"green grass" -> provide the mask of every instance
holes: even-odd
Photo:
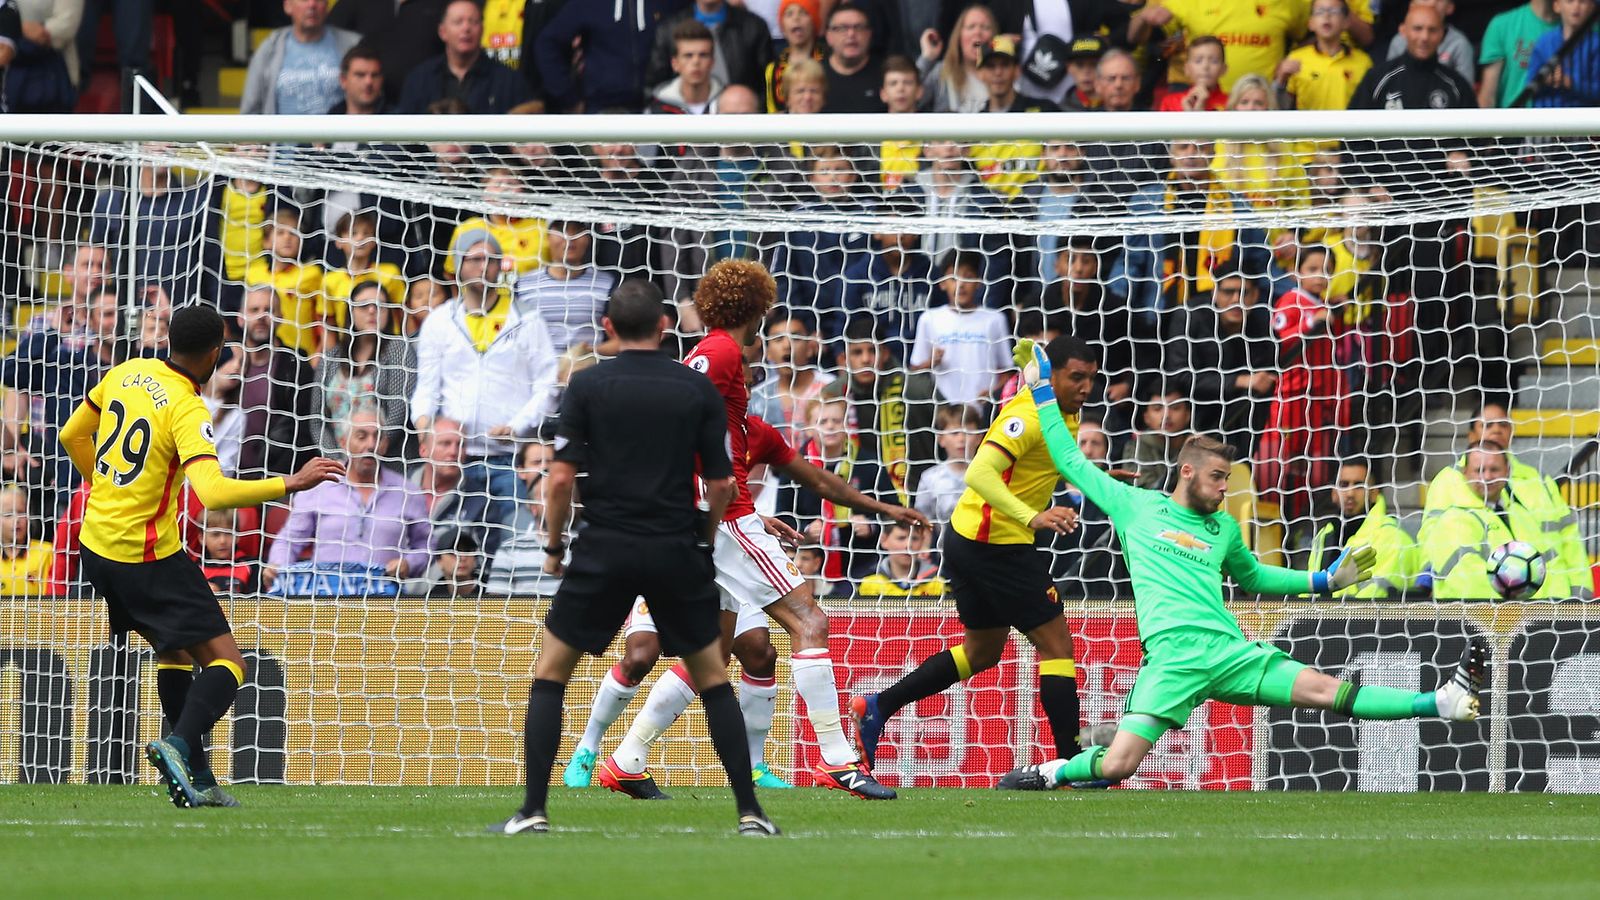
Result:
[[[0,786],[0,894],[10,897],[203,897],[214,900],[383,896],[561,898],[749,897],[1012,898],[1399,896],[1409,898],[1595,897],[1600,877],[1600,798],[1523,795],[1359,795],[1108,792],[1009,794],[975,790],[910,790],[894,803],[867,803],[814,789],[764,795],[769,812],[787,833],[767,841],[736,838],[727,790],[678,788],[671,802],[639,803],[597,789],[551,793],[556,834],[507,837],[483,834],[484,826],[510,813],[521,794],[508,789],[240,787],[241,810],[176,810],[152,787]]]

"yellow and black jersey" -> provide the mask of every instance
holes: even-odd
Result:
[[[101,415],[94,436],[92,483],[81,534],[82,544],[106,559],[123,562],[153,561],[170,555],[180,550],[176,504],[184,468],[197,460],[216,458],[210,413],[198,392],[199,384],[190,374],[164,360],[140,358],[116,366],[89,392],[86,402]]]
[[[1045,444],[1032,394],[1023,389],[1001,409],[985,436],[984,445],[994,447],[1010,460],[1010,465],[1000,473],[1007,489],[1025,504],[1035,510],[1048,508],[1060,476]],[[1035,535],[1026,522],[1020,522],[989,505],[970,485],[960,497],[951,518],[951,526],[964,537],[980,543],[1003,544],[1032,544]],[[1076,429],[1077,416],[1067,417],[1067,425]]]

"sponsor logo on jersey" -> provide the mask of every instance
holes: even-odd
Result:
[[[1196,537],[1188,532],[1175,529],[1169,529],[1159,533],[1159,537],[1176,546],[1188,550],[1202,552],[1208,552],[1211,548],[1211,544]]]

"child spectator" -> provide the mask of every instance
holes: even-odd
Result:
[[[939,396],[947,403],[977,404],[991,399],[1002,385],[1011,366],[1009,328],[1004,315],[998,311],[978,306],[983,260],[977,253],[959,251],[949,256],[939,287],[947,302],[924,313],[918,322],[909,368],[913,370],[931,369]]]
[[[467,219],[457,226],[451,237],[450,246],[462,235],[476,228],[487,229],[500,243],[503,255],[502,271],[510,274],[521,275],[537,268],[545,262],[545,245],[546,223],[541,219],[529,217],[516,217],[499,213],[489,213],[484,216]],[[526,192],[524,182],[508,167],[495,167],[486,173],[483,189],[486,203],[513,203]],[[446,256],[443,271],[452,278],[456,272],[454,256]]]
[[[817,363],[820,350],[815,316],[809,311],[778,308],[770,314],[766,325],[764,345],[766,377],[750,391],[748,412],[775,427],[792,446],[798,443],[800,432],[805,429],[808,407],[835,378]]]
[[[1075,38],[1069,49],[1066,60],[1067,72],[1071,87],[1062,103],[1064,109],[1080,111],[1098,109],[1102,103],[1097,91],[1097,75],[1099,63],[1106,50],[1105,42],[1099,37],[1092,34]]]
[[[199,562],[203,574],[216,595],[246,595],[256,592],[259,584],[259,561],[251,558],[242,550],[236,529],[235,512],[231,510],[204,510],[201,520],[203,530]]]
[[[251,286],[270,285],[278,297],[277,312],[280,322],[276,328],[276,336],[283,345],[297,351],[315,363],[325,345],[324,322],[328,316],[323,291],[323,270],[316,263],[301,263],[302,240],[300,211],[296,207],[280,206],[264,224],[263,240],[268,252],[266,258],[251,263],[247,269],[247,281]],[[342,322],[342,310],[334,316]]]
[[[447,599],[463,597],[475,597],[482,593],[483,587],[480,577],[482,558],[480,543],[470,529],[460,529],[441,544],[429,573],[429,583],[427,595],[430,599]]]
[[[1560,28],[1548,31],[1534,43],[1528,62],[1527,73],[1530,80],[1537,77],[1544,65],[1555,57],[1565,42],[1587,24],[1589,29],[1561,59],[1557,71],[1537,85],[1531,105],[1536,108],[1562,108],[1600,106],[1600,30],[1593,26],[1595,0],[1555,0],[1554,9],[1561,22]],[[1448,33],[1440,49],[1440,57],[1443,61],[1451,39]]]
[[[0,596],[35,596],[51,593],[51,581],[53,550],[49,542],[32,538],[27,493],[17,485],[0,488]]]
[[[1274,75],[1276,86],[1287,95],[1286,108],[1306,110],[1339,110],[1347,108],[1356,88],[1372,65],[1372,60],[1365,51],[1351,44],[1345,34],[1351,18],[1346,0],[1312,0],[1309,28],[1314,38],[1312,42],[1291,52],[1278,67]]]
[[[412,282],[406,296],[404,334],[408,336],[415,336],[433,309],[452,299],[450,288],[444,283],[428,276],[423,276]]]
[[[875,529],[865,517],[805,490],[790,485],[781,490],[778,508],[794,517],[807,541],[824,549],[823,575],[830,581],[844,581],[856,570],[870,567]],[[814,401],[809,407],[806,432],[798,448],[799,455],[811,464],[829,471],[854,484],[871,483],[873,476],[862,474],[863,462],[858,456],[858,441],[848,422],[849,404],[843,397]]]
[[[1303,247],[1296,270],[1296,288],[1280,297],[1274,307],[1273,329],[1279,344],[1280,372],[1253,473],[1262,502],[1281,504],[1283,519],[1299,532],[1309,525],[1313,501],[1326,495],[1335,471],[1335,450],[1340,430],[1348,426],[1344,374],[1335,359],[1338,337],[1343,328],[1326,303],[1328,249],[1322,245]]]
[[[887,107],[887,112],[900,114],[916,112],[923,96],[922,85],[915,65],[904,56],[893,55],[884,62],[880,98]],[[885,140],[880,146],[879,154],[880,186],[883,192],[888,193],[909,182],[917,173],[921,164],[922,142],[913,140]]]
[[[357,286],[369,282],[377,284],[393,306],[403,306],[406,301],[406,283],[399,265],[378,259],[377,218],[372,212],[347,212],[339,218],[334,227],[334,245],[343,258],[342,266],[329,265],[324,275],[323,285],[326,307],[333,311],[334,322],[342,328],[346,325],[349,302]]]
[[[1182,389],[1169,385],[1165,390],[1149,399],[1144,406],[1141,419],[1142,425],[1135,444],[1134,461],[1137,472],[1136,485],[1143,488],[1169,492],[1176,486],[1178,471],[1178,454],[1189,434],[1191,418],[1189,402]]]
[[[1196,38],[1188,44],[1183,67],[1186,83],[1169,85],[1168,92],[1158,101],[1157,111],[1215,111],[1227,108],[1229,96],[1219,85],[1227,71],[1224,46],[1220,39],[1212,35],[1205,35]]]
[[[928,538],[924,529],[914,529],[898,522],[883,526],[879,543],[881,558],[876,571],[862,579],[857,590],[857,597],[939,597],[944,595],[946,588],[944,580],[938,574],[938,567],[930,558],[926,549]]]
[[[248,266],[262,254],[264,243],[264,229],[274,192],[261,182],[242,177],[235,177],[224,181],[216,196],[217,241],[222,255],[222,284],[219,291],[219,305],[224,315],[235,314],[239,307]],[[249,148],[239,148],[236,153],[249,157],[259,156],[265,152]]]
[[[938,443],[945,460],[923,472],[916,493],[915,508],[941,527],[948,521],[965,487],[965,473],[985,435],[985,421],[973,407],[948,405],[940,408],[935,419]]]
[[[822,548],[814,546],[803,546],[796,551],[795,562],[802,576],[806,578],[812,589],[814,597],[820,598],[832,596],[836,588],[823,574],[825,555]]]
[[[793,65],[803,60],[812,60],[820,64],[827,59],[818,38],[821,27],[821,10],[819,0],[780,0],[778,14],[782,35],[787,44],[765,68],[765,103],[768,114],[787,108],[787,92],[786,75]]]
[[[1478,61],[1482,68],[1477,102],[1481,108],[1509,108],[1521,95],[1531,71],[1528,66],[1534,43],[1561,22],[1553,9],[1553,0],[1530,0],[1497,15],[1490,21],[1481,43]]]

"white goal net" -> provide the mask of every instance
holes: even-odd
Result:
[[[1180,114],[989,116],[196,119],[0,118],[7,178],[0,272],[4,309],[0,641],[0,781],[143,781],[133,748],[162,727],[149,648],[108,640],[104,609],[77,573],[83,490],[55,434],[86,390],[118,360],[161,353],[174,305],[217,304],[235,328],[223,364],[205,388],[224,470],[246,477],[285,473],[316,452],[361,462],[371,493],[345,486],[223,516],[181,497],[188,548],[216,588],[253,666],[249,684],[215,737],[218,770],[237,780],[373,784],[513,783],[520,777],[521,719],[550,579],[542,575],[542,471],[562,383],[607,351],[598,319],[620,282],[649,281],[675,323],[669,350],[684,353],[702,333],[691,296],[707,266],[729,257],[763,261],[780,291],[752,377],[751,413],[774,425],[801,455],[886,503],[916,507],[947,529],[968,461],[1016,387],[1009,352],[1016,338],[1080,337],[1101,360],[1077,436],[1086,453],[1144,488],[1171,489],[1178,446],[1193,432],[1223,436],[1238,452],[1227,506],[1264,562],[1320,568],[1349,542],[1380,545],[1379,578],[1333,599],[1230,597],[1247,635],[1357,683],[1431,691],[1476,634],[1492,646],[1492,680],[1478,724],[1357,722],[1341,715],[1206,705],[1161,743],[1132,786],[1235,789],[1600,791],[1600,618],[1590,612],[1600,534],[1600,306],[1599,119],[1568,110],[1562,123],[1502,113]],[[883,687],[962,633],[939,571],[939,539],[912,538],[770,472],[753,475],[758,507],[807,535],[794,560],[828,609],[838,681],[845,695]],[[1051,755],[1028,643],[1015,637],[1000,666],[895,718],[876,772],[887,784],[988,787],[1006,769]],[[1042,541],[1075,635],[1085,739],[1106,739],[1141,660],[1126,569],[1106,516],[1066,484],[1056,497],[1082,514],[1075,534]],[[817,751],[787,679],[787,642],[775,624],[781,696],[767,759],[803,784]],[[722,779],[696,706],[650,761],[669,784]],[[1532,542],[1550,573],[1532,598],[1508,600],[1493,588],[1483,560],[1510,539]],[[563,764],[611,658],[584,664],[570,692]],[[546,339],[507,346],[507,321],[534,318]],[[602,746],[612,750],[641,696]]]

